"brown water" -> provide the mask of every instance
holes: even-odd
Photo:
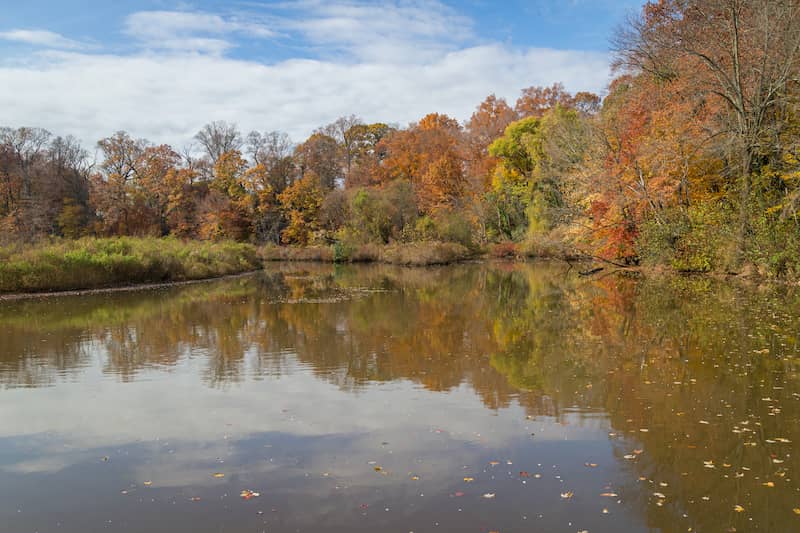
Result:
[[[613,276],[586,279],[558,264],[476,264],[433,269],[404,269],[382,266],[276,266],[248,278],[146,292],[0,303],[0,530],[14,532],[148,531],[153,532],[423,532],[450,531],[629,532],[800,531],[800,472],[794,443],[800,441],[800,387],[798,349],[800,293],[786,287],[759,290],[703,279],[634,280]],[[245,499],[243,489],[260,494]]]

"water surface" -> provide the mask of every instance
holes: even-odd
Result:
[[[496,263],[421,269],[369,266],[276,265],[252,277],[160,290],[0,303],[0,526],[6,532],[150,531],[155,532],[313,531],[334,532],[522,531],[571,532],[800,531],[800,492],[794,443],[800,439],[797,335],[800,324],[800,293],[787,287],[759,289],[699,278],[640,280],[608,275],[585,279],[564,265]]]

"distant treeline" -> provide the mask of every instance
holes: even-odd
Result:
[[[195,135],[196,148],[185,153],[119,132],[97,142],[102,159],[92,164],[77,140],[34,128],[0,129],[0,228],[7,239],[31,240],[46,236],[160,236],[300,245],[385,243],[433,240],[457,242],[473,249],[499,243],[502,249],[531,254],[588,254],[629,264],[645,261],[691,271],[740,271],[749,264],[773,275],[800,274],[800,224],[796,214],[800,188],[800,0],[695,0],[650,2],[614,35],[615,75],[603,99],[592,93],[569,94],[561,84],[525,89],[513,106],[490,94],[465,123],[435,112],[402,129],[343,116],[296,145],[282,132],[240,132],[234,124],[213,121]]]

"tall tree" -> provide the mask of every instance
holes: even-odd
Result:
[[[667,83],[681,77],[691,80],[692,91],[700,91],[709,98],[718,99],[723,104],[717,117],[718,133],[730,138],[731,154],[737,162],[729,176],[739,193],[740,213],[740,248],[743,252],[747,233],[752,177],[775,151],[774,141],[781,126],[781,109],[797,96],[791,88],[800,80],[800,2],[795,0],[660,0],[646,4],[640,17],[633,19],[616,37],[617,66],[636,72],[645,72]]]
[[[303,143],[295,148],[295,158],[300,177],[310,173],[318,178],[321,189],[327,191],[335,188],[338,180],[341,176],[341,164],[339,156],[339,146],[335,138],[324,133],[315,132]]]
[[[213,166],[223,154],[231,151],[240,150],[244,142],[236,124],[223,121],[214,121],[205,125],[194,137],[200,143]]]

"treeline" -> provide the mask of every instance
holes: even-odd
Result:
[[[218,121],[206,125],[194,136],[195,146],[180,153],[168,145],[157,145],[121,131],[98,141],[99,162],[91,163],[88,154],[73,137],[54,137],[47,131],[35,128],[0,128],[0,219],[6,233],[29,239],[48,234],[73,238],[84,235],[175,236],[204,239],[229,239],[302,245],[343,240],[390,242],[429,238],[456,239],[473,244],[506,234],[513,237],[506,214],[483,209],[493,201],[491,180],[499,158],[487,149],[510,125],[523,118],[537,122],[555,107],[588,117],[599,109],[600,97],[586,93],[571,95],[560,86],[526,89],[513,108],[493,95],[486,99],[465,126],[445,115],[432,113],[403,130],[383,123],[366,124],[355,116],[344,117],[316,131],[296,146],[284,132],[251,132],[244,136],[234,124]]]
[[[344,117],[318,130],[297,146],[280,132],[241,134],[233,123],[209,123],[195,136],[196,148],[179,153],[120,132],[98,142],[100,161],[93,165],[75,139],[55,137],[40,129],[3,129],[0,133],[0,224],[5,234],[29,240],[43,235],[170,235],[202,239],[230,239],[300,245],[384,243],[428,240],[453,241],[475,249],[491,244],[497,253],[592,255],[628,264],[644,261],[691,271],[740,271],[749,264],[774,275],[800,274],[800,227],[796,213],[800,197],[800,0],[663,0],[649,3],[615,35],[615,77],[603,99],[591,93],[569,94],[562,85],[526,88],[513,105],[491,94],[465,123],[435,112],[404,128]]]

